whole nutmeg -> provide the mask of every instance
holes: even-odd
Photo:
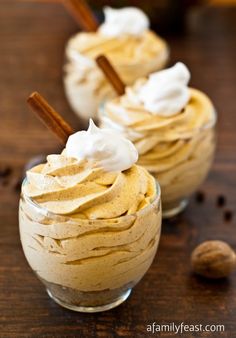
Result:
[[[191,262],[194,272],[202,276],[209,278],[215,279],[220,278],[227,277],[236,266],[236,255],[233,249],[226,243],[222,241],[216,240],[206,241],[196,247],[192,253],[191,258]]]

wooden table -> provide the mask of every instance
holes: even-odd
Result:
[[[204,9],[193,11],[187,33],[180,37],[169,37],[172,58],[171,62],[181,60],[189,66],[192,72],[192,85],[198,87],[207,92],[214,102],[219,115],[219,134],[217,156],[209,178],[202,188],[206,197],[205,202],[199,205],[193,197],[185,213],[175,221],[164,224],[158,255],[148,273],[135,289],[127,302],[114,310],[98,314],[80,314],[65,310],[48,298],[44,288],[31,271],[23,255],[18,232],[17,212],[19,193],[16,188],[17,179],[26,161],[31,157],[40,153],[49,153],[61,151],[57,142],[53,137],[28,110],[24,99],[34,90],[40,91],[63,116],[76,127],[79,127],[79,122],[70,110],[64,95],[62,83],[62,70],[64,45],[69,36],[77,30],[77,26],[60,4],[52,3],[36,3],[5,0],[1,2],[0,13],[0,110],[1,114],[0,149],[1,165],[8,165],[12,170],[1,177],[0,196],[0,337],[107,337],[154,337],[146,331],[147,325],[153,323],[164,324],[169,322],[192,324],[225,324],[225,333],[208,333],[206,337],[236,337],[236,274],[231,275],[229,279],[216,282],[205,281],[193,275],[189,264],[191,251],[199,243],[207,239],[223,239],[236,248],[235,224],[236,216],[229,222],[224,221],[224,215],[226,208],[236,212],[236,186],[235,182],[236,156],[236,113],[235,109],[236,91],[236,74],[235,70],[236,50],[235,38],[236,34],[236,11],[231,9],[227,10]],[[216,207],[216,199],[219,194],[227,196],[227,205],[223,208]],[[185,337],[203,337],[202,333],[188,333]],[[162,336],[176,336],[171,333]]]

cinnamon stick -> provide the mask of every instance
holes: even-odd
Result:
[[[35,92],[34,92],[28,97],[27,101],[33,112],[35,112],[37,115],[44,123],[60,140],[63,144],[65,144],[68,138],[73,132],[73,130],[71,126],[63,119],[61,115],[52,108],[48,103],[39,93]]]
[[[104,55],[101,55],[96,58],[96,62],[97,64],[103,72],[106,77],[117,93],[119,95],[123,95],[125,92],[125,86],[123,82],[118,74],[110,62]]]
[[[95,32],[97,29],[99,25],[97,20],[94,15],[92,11],[89,7],[85,0],[64,0],[63,2],[65,6],[71,14],[76,20],[80,25],[82,29],[88,32]]]

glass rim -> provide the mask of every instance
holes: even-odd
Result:
[[[27,182],[27,177],[25,177],[22,183],[21,188],[21,194],[20,199],[22,198],[28,203],[35,208],[42,214],[46,217],[60,219],[64,221],[66,220],[66,221],[70,220],[74,222],[80,221],[83,222],[85,221],[90,222],[102,222],[119,219],[129,218],[137,215],[144,212],[157,201],[161,202],[161,190],[160,186],[158,182],[152,174],[150,174],[153,178],[155,180],[156,194],[155,198],[151,201],[148,205],[134,213],[127,215],[120,216],[111,218],[95,219],[72,217],[69,215],[58,214],[50,211],[47,208],[43,207],[32,198],[28,196],[23,193],[22,188]]]

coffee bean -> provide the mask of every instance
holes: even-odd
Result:
[[[4,178],[9,176],[12,172],[12,168],[10,166],[4,165],[0,165],[0,178]]]
[[[217,204],[219,207],[223,207],[226,203],[226,197],[223,195],[219,195],[217,198]]]
[[[196,201],[199,203],[203,203],[205,199],[205,195],[202,191],[198,191],[196,194]]]
[[[233,216],[233,212],[230,210],[225,210],[224,213],[224,219],[226,222],[230,222],[232,220]]]

